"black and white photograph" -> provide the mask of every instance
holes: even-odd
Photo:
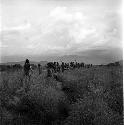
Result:
[[[0,125],[123,125],[123,99],[124,101],[123,92],[123,23],[123,0],[0,0]]]

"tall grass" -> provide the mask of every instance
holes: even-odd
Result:
[[[123,117],[123,78],[122,73],[123,75],[122,67],[108,67],[110,68],[104,67],[94,67],[87,69],[78,69],[66,71],[62,73],[57,74],[56,79],[52,78],[46,78],[46,72],[44,72],[39,76],[37,71],[34,71],[31,76],[31,80],[29,82],[29,89],[26,93],[23,88],[23,84],[25,84],[25,80],[22,71],[20,70],[12,72],[2,72],[0,80],[0,121],[2,125],[35,125],[33,124],[44,125],[121,125]],[[62,87],[57,87],[59,83]]]

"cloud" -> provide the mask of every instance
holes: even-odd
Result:
[[[26,30],[31,28],[31,24],[27,21],[25,21],[21,24],[16,26],[6,27],[5,26],[0,28],[2,29],[1,32],[8,31],[17,31]]]
[[[86,37],[89,35],[96,35],[96,29],[87,22],[87,17],[82,13],[84,12],[78,12],[80,11],[74,12],[68,11],[70,10],[66,7],[57,7],[52,11],[51,12],[49,17],[50,21],[46,27],[45,26],[44,32],[46,36],[47,36],[49,40],[54,41],[50,43],[54,44],[55,42],[55,44],[64,45],[66,47],[65,45],[69,46],[70,43],[70,45],[72,44],[85,42],[82,40],[87,38]],[[57,42],[56,40],[57,38]]]
[[[85,18],[83,14],[80,12],[74,12],[72,15],[71,11],[70,13],[67,7],[59,7],[59,6],[55,8],[53,9],[55,10],[51,11],[50,15],[53,19],[54,17],[54,20],[59,21],[59,20],[69,22],[75,21],[78,20],[76,21],[83,20]]]
[[[4,32],[2,34],[2,41],[4,46],[8,46],[8,48],[16,47],[21,49],[16,49],[17,51],[19,50],[23,52],[24,53],[38,54],[47,52],[52,53],[50,52],[61,53],[70,53],[70,54],[75,52],[84,51],[91,48],[95,48],[97,46],[112,47],[118,46],[120,47],[121,36],[120,35],[120,27],[118,14],[112,11],[101,11],[95,10],[94,13],[89,10],[87,14],[82,10],[70,9],[70,7],[64,6],[57,6],[49,12],[45,21],[40,24],[34,25],[28,22],[25,22],[17,26],[12,27],[4,28]],[[15,50],[14,52],[11,48],[12,53],[14,54]]]
[[[50,42],[52,46],[54,45],[63,46],[70,49],[72,47],[73,49],[73,46],[78,45],[77,48],[78,50],[83,49],[85,50],[88,47],[93,47],[102,45],[107,46],[109,41],[114,39],[118,39],[117,33],[120,29],[115,28],[119,25],[114,23],[117,22],[118,16],[113,13],[112,12],[108,14],[104,13],[103,12],[102,16],[100,12],[98,16],[97,14],[97,18],[92,16],[90,17],[82,12],[80,11],[71,11],[66,7],[57,7],[51,11],[49,19],[51,20],[45,28],[45,32],[46,39],[44,36],[44,38],[46,42],[49,41],[48,43],[50,44]],[[113,44],[114,42],[113,46],[115,45],[116,47],[116,43],[114,40]]]

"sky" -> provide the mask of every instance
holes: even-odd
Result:
[[[1,23],[0,28],[0,45],[1,57],[10,56],[24,56],[33,55],[31,56],[40,55],[65,55],[81,53],[93,50],[101,50],[101,52],[107,49],[107,52],[118,49],[122,50],[122,24],[121,20],[122,14],[121,0],[1,0],[0,4],[1,8],[0,19]]]

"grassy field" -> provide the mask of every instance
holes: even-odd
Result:
[[[65,71],[64,73],[60,73],[56,75],[56,79],[54,78],[46,78],[46,70],[39,76],[37,69],[32,73],[30,82],[28,83],[29,87],[27,92],[24,91],[23,86],[26,82],[23,76],[23,71],[20,70],[12,72],[2,72],[0,79],[0,125],[122,125],[123,117],[123,70],[121,66],[113,66],[109,67],[105,66],[97,67],[74,69]]]

